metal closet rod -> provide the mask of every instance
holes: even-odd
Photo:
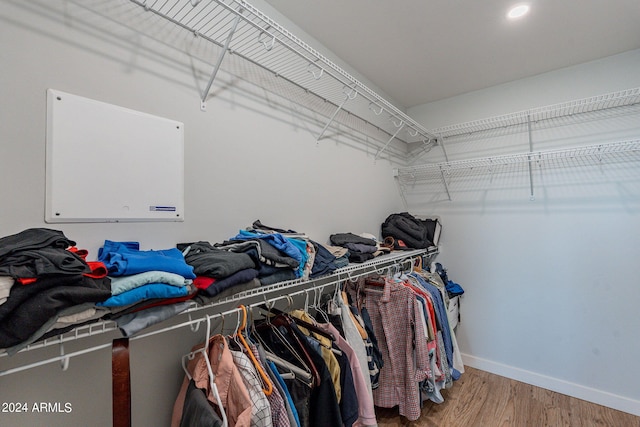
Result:
[[[253,301],[248,304],[243,304],[248,308],[265,304],[271,304],[284,299],[290,299],[297,296],[320,290],[324,293],[325,288],[336,287],[345,280],[354,280],[360,277],[376,273],[382,275],[386,269],[397,268],[408,262],[412,267],[414,258],[427,254],[427,250],[415,250],[399,256],[394,256],[356,266],[348,266],[337,270],[328,277],[315,279],[319,281],[323,279],[328,280],[310,287],[293,292],[268,298],[266,292],[256,293],[249,295],[241,294],[236,298],[188,309],[178,314],[178,316],[189,315],[189,320],[184,322],[130,337],[130,341],[149,337],[189,326],[193,331],[197,331],[199,324],[204,321],[210,321],[219,317],[240,313],[240,308],[236,308],[222,312],[211,314],[204,313],[204,315],[195,319],[190,318],[192,313],[205,310],[216,306],[235,301],[240,301],[244,298],[249,297],[264,296],[263,300]],[[61,355],[0,371],[0,377],[23,371],[48,364],[60,362],[63,370],[67,369],[71,358],[111,347],[112,343],[106,343],[65,354],[63,344],[62,335],[59,342],[51,342],[51,345],[60,344]],[[293,287],[310,283],[306,281],[297,281],[296,280],[273,285],[276,290]]]

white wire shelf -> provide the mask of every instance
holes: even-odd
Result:
[[[153,15],[186,31],[190,34],[207,41],[219,50],[219,62],[223,69],[232,69],[232,73],[308,108],[324,117],[327,126],[316,136],[319,141],[326,135],[327,128],[338,123],[377,140],[376,159],[396,141],[409,142],[429,141],[435,137],[418,123],[374,91],[245,0],[120,0],[141,7],[145,15]],[[217,71],[217,65],[200,100],[205,103],[211,83]],[[238,57],[242,60],[242,64],[234,64]],[[139,28],[148,28],[150,24],[146,23]]]
[[[412,184],[419,181],[440,181],[445,178],[449,179],[467,175],[480,175],[505,173],[520,169],[527,168],[530,164],[539,169],[563,168],[592,166],[640,160],[640,140],[629,140],[556,150],[538,151],[473,159],[418,165],[416,166],[397,168],[397,178],[404,184]]]
[[[530,123],[538,123],[565,118],[574,118],[592,113],[602,112],[640,104],[640,88],[635,88],[557,104],[512,113],[433,129],[429,132],[439,138],[447,138],[499,129],[505,129],[512,128]]]
[[[308,280],[298,279],[275,284],[237,293],[226,298],[202,305],[193,302],[190,307],[173,318],[162,322],[159,327],[153,327],[133,336],[132,339],[138,339],[164,333],[188,326],[194,326],[202,322],[207,321],[207,317],[216,317],[236,311],[239,304],[247,306],[265,303],[271,303],[281,299],[312,292],[321,292],[335,286],[345,280],[352,280],[362,276],[377,273],[382,274],[391,267],[405,268],[401,271],[412,269],[412,259],[422,256],[434,256],[439,253],[436,247],[426,250],[395,251],[390,254],[380,256],[360,264],[350,264],[327,275]],[[110,334],[120,335],[116,322],[109,320],[99,320],[91,324],[80,326],[69,332],[30,344],[9,359],[21,359],[21,354],[49,347],[61,346],[61,355],[45,359],[41,359],[12,367],[0,369],[0,377],[47,364],[65,361],[69,358],[110,347]],[[64,354],[62,344],[78,341],[82,343],[84,338],[104,336],[103,343]],[[0,360],[9,355],[5,350],[0,350]],[[189,320],[183,321],[187,315]]]
[[[586,180],[594,180],[602,184],[607,180],[607,176],[624,173],[619,179],[638,180],[634,163],[640,162],[640,139],[598,144],[555,150],[537,151],[464,160],[435,163],[395,169],[395,175],[403,201],[408,209],[407,195],[415,192],[434,201],[443,194],[446,200],[453,200],[452,194],[460,192],[467,193],[471,192],[482,193],[490,189],[508,191],[528,186],[530,200],[535,200],[535,186],[556,183],[583,185]],[[602,174],[603,169],[607,169],[611,174]],[[589,173],[590,169],[597,173]]]

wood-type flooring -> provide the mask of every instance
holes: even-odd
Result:
[[[590,427],[640,427],[640,417],[513,380],[469,367],[465,367],[465,372],[452,388],[441,392],[446,401],[440,405],[425,401],[419,420],[411,422],[400,416],[397,409],[376,408],[379,427],[411,426],[416,427]]]

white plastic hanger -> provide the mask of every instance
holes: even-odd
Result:
[[[215,383],[215,378],[209,358],[208,352],[211,328],[211,318],[207,314],[206,319],[207,323],[206,334],[206,338],[203,347],[184,355],[182,358],[182,367],[190,381],[193,378],[187,368],[186,360],[193,360],[198,353],[202,353],[200,357],[204,358],[209,376],[209,383],[211,391],[214,396],[222,418],[223,423],[223,427],[228,427],[228,422],[218,389]]]

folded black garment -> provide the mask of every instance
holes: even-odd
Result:
[[[100,302],[108,299],[111,295],[110,279],[106,277],[102,279],[94,279],[81,275],[64,277],[64,283],[49,287],[25,300],[4,316],[0,325],[0,348],[11,347],[20,343],[32,336],[45,323],[58,312],[66,308],[83,303]],[[35,283],[48,280],[44,278]],[[9,303],[10,297],[5,304]],[[32,284],[24,287],[34,286]]]
[[[275,268],[273,273],[268,275],[260,276],[258,280],[259,280],[262,286],[266,286],[281,282],[292,280],[296,279],[296,273],[294,270],[284,267],[286,268]]]
[[[378,251],[378,247],[376,246],[362,244],[356,243],[345,243],[344,246],[346,248],[351,252],[372,253],[374,253]]]
[[[371,239],[366,238],[356,235],[352,233],[338,233],[330,235],[330,240],[333,245],[339,246],[343,246],[347,243],[351,243],[362,244],[372,246],[376,246],[376,241]]]
[[[273,266],[288,266],[294,269],[298,269],[299,262],[278,249],[266,241],[261,239],[255,239],[224,241],[223,243],[217,244],[214,247],[235,252],[244,252],[250,254],[255,260],[255,255],[249,251],[249,248],[253,248],[258,252],[259,262],[265,264]]]
[[[85,303],[77,305],[71,306],[58,311],[44,323],[40,327],[40,328],[23,341],[16,345],[5,349],[9,356],[13,356],[32,343],[51,337],[63,334],[80,326],[96,322],[101,319],[109,313],[107,309],[96,309],[95,315],[85,320],[69,324],[58,328],[54,328],[61,317],[77,314],[90,309],[95,309],[94,303]]]
[[[82,275],[76,274],[75,276],[57,275],[48,276],[40,278],[35,282],[28,285],[16,284],[11,288],[9,296],[5,303],[0,305],[0,322],[3,322],[15,310],[27,301],[49,291],[50,289],[59,287],[64,288],[64,287],[77,286],[93,287],[93,283],[89,280],[85,280]],[[102,301],[110,297],[111,293],[110,279],[107,277],[103,279],[109,292],[106,298],[99,300],[95,302]]]
[[[71,246],[75,246],[76,242],[68,239],[62,231],[45,228],[30,228],[19,233],[1,238],[0,239],[0,260],[7,255],[21,251],[49,247],[65,249]]]
[[[208,296],[214,297],[225,290],[250,281],[254,279],[258,276],[258,270],[251,268],[247,269],[241,270],[225,278],[217,280],[215,282],[205,289],[200,291]]]
[[[256,230],[262,230],[275,232],[280,233],[297,233],[296,231],[292,230],[287,230],[269,226],[262,224],[260,220],[259,219],[255,221],[254,221],[252,225],[252,228]]]
[[[392,237],[396,240],[402,240],[407,247],[418,249],[425,249],[434,245],[429,239],[427,226],[421,221],[406,212],[389,215],[385,221],[381,226],[381,233],[383,238]]]
[[[220,249],[232,252],[241,252],[246,254],[250,256],[254,262],[256,266],[262,262],[264,258],[262,257],[259,242],[255,240],[250,241],[226,241],[222,243],[215,243],[214,246]]]
[[[374,255],[371,253],[367,253],[355,252],[349,251],[349,255],[348,256],[349,262],[354,263],[362,263],[366,261],[374,258]]]
[[[232,252],[217,248],[206,242],[201,241],[193,243],[180,243],[176,247],[183,252],[189,246],[189,250],[185,256],[185,261],[194,268],[194,273],[199,276],[203,276],[212,277],[217,279],[227,277],[241,270],[257,267],[256,266],[253,259],[247,254],[240,252]]]
[[[250,281],[226,289],[220,292],[214,297],[210,297],[205,294],[199,293],[193,300],[201,305],[205,305],[212,302],[222,300],[230,296],[246,291],[254,289],[261,287],[261,283],[258,279],[254,279]]]
[[[91,269],[81,257],[72,252],[65,249],[52,247],[46,247],[46,248],[23,250],[13,253],[4,257],[0,263],[0,275],[7,275],[16,278],[32,278],[41,277],[47,275],[73,275],[91,272]]]

